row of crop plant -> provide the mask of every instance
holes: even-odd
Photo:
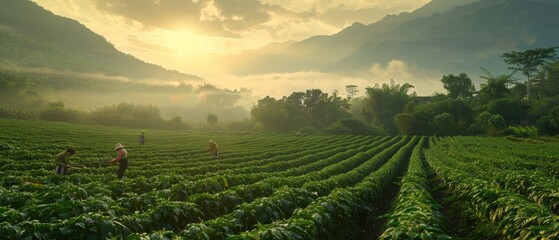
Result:
[[[300,142],[297,147],[322,150],[315,153],[315,158],[310,157],[288,158],[294,154],[284,154],[284,165],[278,160],[268,162],[263,158],[262,165],[256,166],[254,171],[242,164],[229,164],[234,167],[223,171],[232,175],[208,174],[196,174],[203,177],[192,181],[171,171],[149,177],[133,177],[120,181],[107,181],[106,174],[99,177],[96,173],[87,171],[66,176],[12,176],[2,179],[2,199],[0,200],[2,211],[10,214],[2,215],[2,233],[13,238],[23,238],[31,236],[41,239],[62,238],[79,238],[94,237],[101,238],[126,236],[134,232],[157,232],[161,229],[179,229],[185,224],[219,216],[231,211],[241,203],[260,199],[277,191],[282,192],[279,186],[284,182],[289,182],[295,186],[299,186],[306,181],[301,176],[309,174],[309,178],[328,178],[327,172],[333,175],[335,168],[329,167],[339,163],[347,169],[355,165],[354,161],[363,161],[352,156],[357,155],[362,158],[368,155],[357,154],[362,151],[370,154],[394,143],[399,138],[370,138],[349,136],[327,141],[314,141],[306,145]],[[165,200],[175,197],[181,183],[189,189],[183,197],[185,201]],[[275,178],[265,178],[266,174],[273,174]],[[285,149],[284,153],[293,152],[293,149]],[[204,211],[215,208],[223,211]],[[236,199],[235,194],[246,197]],[[301,178],[297,180],[288,181],[292,178]],[[328,149],[320,146],[330,145]],[[298,195],[300,191],[291,191]],[[238,189],[230,189],[236,185]],[[256,181],[267,180],[261,183]],[[229,156],[224,159],[234,158]],[[43,161],[39,159],[32,161]]]
[[[467,138],[454,138],[450,139],[443,139],[439,145],[434,150],[430,155],[445,155],[449,156],[445,164],[454,168],[466,170],[470,172],[475,172],[477,177],[488,181],[495,182],[500,187],[520,194],[540,205],[545,206],[557,214],[559,210],[559,180],[546,169],[541,169],[541,163],[536,163],[516,157],[514,150],[503,151],[500,149],[507,148],[498,145],[494,148],[488,149],[482,148],[482,151],[471,150],[464,147],[464,142],[472,141]],[[553,163],[548,162],[546,167],[554,169]],[[496,152],[499,156],[494,156]]]
[[[424,137],[414,149],[411,155],[407,173],[402,179],[400,191],[394,203],[394,208],[392,212],[388,214],[388,220],[386,224],[386,228],[379,239],[383,240],[394,239],[452,239],[445,231],[445,220],[440,210],[441,206],[435,199],[432,194],[432,188],[429,183],[430,181],[425,161],[422,155],[423,147],[428,143],[428,138]]]
[[[133,178],[131,179],[127,179],[115,186],[116,189],[123,189],[129,192],[150,192],[156,189],[162,185],[165,185],[162,188],[174,186],[176,182],[165,182],[165,183],[157,181],[157,179]],[[60,186],[43,185],[39,180],[39,184],[28,184],[20,185],[22,179],[15,175],[13,178],[8,177],[4,178],[4,184],[10,187],[15,187],[10,189],[14,192],[25,192],[25,190],[31,190],[34,194],[41,195],[43,191],[44,193],[50,196],[56,195],[61,191],[56,191]],[[218,176],[213,178],[197,180],[191,189],[199,189],[196,191],[200,192],[208,190],[208,186],[210,186],[222,185],[224,186],[216,188],[224,188],[229,187],[227,183],[223,178]],[[99,191],[99,187],[97,184],[93,184],[93,191]],[[87,184],[80,184],[80,188],[85,189],[89,188]],[[106,194],[109,196],[113,196],[116,194]],[[96,193],[84,194],[87,195],[93,195]],[[163,178],[163,181],[170,178]],[[176,177],[171,177],[171,179],[176,179]],[[69,188],[71,186],[65,186],[65,188]],[[120,190],[116,190],[116,192],[120,192]],[[40,199],[47,199],[45,198],[37,198]],[[53,199],[59,199],[58,197]]]
[[[84,232],[90,236],[104,237],[113,236],[121,237],[134,232],[149,232],[161,229],[171,229],[176,230],[186,223],[198,221],[209,216],[210,212],[203,211],[214,207],[221,208],[220,201],[214,201],[205,194],[191,195],[191,202],[165,201],[164,191],[160,191],[158,195],[149,193],[142,195],[149,198],[141,198],[137,195],[126,194],[126,198],[120,198],[116,201],[133,209],[140,210],[145,209],[141,213],[129,215],[123,213],[124,209],[118,207],[113,200],[109,199],[105,203],[100,198],[98,203],[103,206],[102,211],[110,214],[104,215],[94,214],[94,212],[66,212],[68,220],[49,223],[20,221],[12,229],[19,229],[23,232],[34,232],[41,238],[61,238],[83,236],[84,230],[79,227],[67,226],[68,222],[82,226],[88,226],[105,225],[106,232]],[[284,204],[288,199],[305,199],[301,191],[280,189],[271,197],[278,196]],[[77,207],[77,209],[87,209],[86,201],[79,201],[70,206]],[[343,169],[353,165],[349,161],[341,161],[336,168]],[[257,209],[264,202],[269,202],[264,199],[258,199],[256,203],[251,204]],[[387,145],[378,145],[370,154],[381,151]],[[87,192],[81,192],[81,196],[74,195],[69,199],[79,199],[87,196]],[[335,167],[327,167],[325,171],[331,174]],[[233,208],[236,199],[233,197],[229,207]],[[82,220],[87,220],[89,224],[81,223]],[[91,214],[91,218],[82,218]],[[360,159],[368,155],[361,155]],[[270,184],[263,184],[264,188]],[[49,215],[45,216],[49,218],[53,216]],[[229,199],[225,196],[223,200]],[[273,188],[268,191],[275,191]],[[291,198],[286,195],[291,194]],[[95,221],[103,221],[101,223]]]
[[[559,173],[559,153],[557,150],[557,144],[552,143],[544,144],[530,144],[511,142],[505,139],[497,138],[465,137],[452,137],[448,138],[444,138],[442,142],[445,152],[449,155],[453,156],[463,162],[468,163],[483,160],[481,163],[488,164],[500,169],[521,170],[529,170],[542,172],[551,176],[557,176]]]
[[[79,187],[65,183],[64,188],[69,189],[75,188],[82,189],[83,195],[81,198],[98,195],[100,191],[103,195],[115,198],[120,196],[119,192],[140,193],[151,192],[166,189],[165,186],[170,187],[172,191],[172,195],[167,197],[176,196],[181,193],[189,195],[199,192],[218,191],[231,187],[236,184],[247,184],[246,177],[244,182],[232,175],[230,179],[225,176],[217,176],[198,180],[194,182],[188,181],[165,183],[160,182],[155,179],[137,178],[127,179],[117,184],[112,183],[107,186],[100,186],[95,181],[91,184],[80,184]],[[58,190],[61,186],[53,185],[31,184],[19,185],[19,184],[10,188],[10,191],[5,191],[2,198],[8,198],[17,199],[12,193],[23,196],[26,199],[35,199],[34,204],[45,204],[51,202],[57,202],[69,196],[76,199],[76,196]],[[0,203],[10,204],[9,201],[0,199]],[[260,174],[263,180],[265,175]],[[26,190],[34,194],[29,193],[25,194]],[[162,180],[169,179],[164,177]],[[25,203],[20,201],[19,204]]]
[[[365,153],[356,155],[360,159],[367,160],[359,165],[351,168],[347,173],[339,174],[325,180],[306,182],[299,191],[295,189],[288,191],[276,193],[270,198],[259,199],[251,203],[242,205],[231,214],[205,222],[192,224],[188,225],[182,233],[186,238],[193,239],[223,239],[230,235],[253,229],[257,224],[264,224],[283,219],[288,218],[296,208],[305,207],[310,203],[304,199],[314,199],[320,195],[328,195],[333,189],[350,187],[358,183],[371,172],[383,165],[396,152],[405,144],[410,141],[408,138],[404,138],[395,143],[387,142],[391,145],[386,146],[382,145]],[[293,198],[292,191],[297,191],[302,198]],[[336,166],[336,168],[341,168],[344,166]],[[296,199],[301,201],[290,201]],[[287,202],[292,204],[283,204]]]
[[[15,178],[26,179],[35,182],[49,183],[52,178],[57,179],[52,173],[53,161],[53,156],[47,154],[41,158],[37,159],[23,159],[16,161],[17,165],[3,161],[2,169],[6,174],[3,176],[11,178],[7,180],[0,178],[0,180],[4,185],[16,183]],[[181,167],[181,162],[189,162],[193,160],[187,156],[182,159],[173,160],[176,164],[167,168],[169,169],[163,172],[159,169],[154,169],[158,165],[166,164],[157,160],[138,160],[134,159],[127,174],[132,178],[137,177],[149,177],[149,173],[152,175],[159,173],[154,177],[158,177],[167,172],[175,174],[183,174],[182,171],[187,171],[190,173],[206,176],[208,167],[203,168],[196,170],[186,170],[190,167]],[[74,179],[81,184],[85,183],[89,180],[90,181],[107,180],[107,176],[113,174],[107,163],[103,166],[95,167],[80,171],[80,174],[73,174],[70,178]],[[227,166],[227,170],[240,166],[244,167],[243,162],[247,159],[239,158],[226,158],[225,161],[236,162],[236,166],[232,165]],[[284,156],[292,155],[294,151],[284,150]],[[215,165],[210,161],[206,161],[206,166]],[[338,144],[346,144],[350,142],[342,141]],[[208,160],[207,155],[200,159]],[[264,160],[260,159],[262,163],[266,163],[267,158]],[[189,177],[192,175],[181,175],[185,177]],[[40,179],[42,175],[47,179]],[[34,164],[39,164],[39,166],[31,166]],[[24,170],[24,175],[19,173]],[[10,173],[14,170],[14,174]]]
[[[207,167],[221,164],[222,168],[216,167],[216,169],[221,169],[236,166],[228,166],[231,164],[239,164],[239,162],[247,162],[252,159],[251,164],[262,164],[267,161],[257,161],[272,156],[282,155],[287,156],[294,154],[303,154],[295,149],[286,150],[284,146],[288,143],[294,144],[288,141],[280,142],[275,141],[273,146],[251,146],[246,148],[251,152],[231,154],[232,156],[226,154],[220,159],[208,159],[206,151],[201,155],[191,155],[185,154],[180,157],[174,157],[170,159],[165,159],[165,152],[147,159],[141,151],[136,153],[135,149],[130,149],[130,156],[134,161],[135,168],[130,169],[130,175],[139,174],[145,177],[158,173],[169,171],[184,171],[184,174],[210,171],[215,169]],[[53,157],[57,152],[53,154],[45,153],[29,149],[22,149],[14,151],[3,151],[2,155],[6,158],[2,160],[3,164],[2,170],[28,170],[52,168],[52,161]],[[108,166],[107,162],[110,156],[106,151],[91,150],[80,152],[76,156],[76,161],[92,168],[86,171],[92,174],[103,174]],[[308,141],[311,143],[301,144],[302,147],[306,147],[316,152],[316,146],[319,145],[326,147],[329,141]],[[82,154],[92,153],[98,152],[97,156],[86,159],[79,159]],[[266,149],[270,151],[259,155],[257,149]],[[342,141],[346,139],[342,138],[340,139],[330,139],[330,141]],[[136,171],[139,169],[145,169],[151,171]],[[158,148],[155,144],[152,148]]]
[[[550,209],[539,205],[518,194],[502,188],[490,181],[478,177],[482,175],[477,172],[483,172],[483,168],[467,168],[467,171],[459,164],[454,164],[460,160],[455,159],[445,151],[438,148],[445,145],[444,138],[432,148],[425,151],[425,155],[430,165],[441,179],[444,185],[450,190],[451,194],[455,196],[470,207],[475,213],[478,218],[491,222],[498,231],[496,234],[500,235],[507,239],[555,239],[559,238],[559,217],[553,213]]]
[[[260,225],[252,231],[241,233],[237,239],[329,239],[337,235],[342,234],[349,229],[348,227],[356,225],[361,215],[367,213],[371,214],[375,204],[379,204],[383,199],[383,193],[388,187],[402,172],[408,162],[410,154],[417,143],[420,137],[413,137],[406,145],[402,146],[395,151],[388,161],[375,171],[371,173],[360,182],[350,187],[336,189],[329,194],[319,198],[306,207],[295,211],[292,217],[288,219],[274,222],[270,224]],[[392,151],[388,149],[385,151]]]

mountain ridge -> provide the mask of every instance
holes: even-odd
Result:
[[[374,64],[385,65],[396,59],[421,67],[446,73],[467,72],[481,73],[481,66],[490,69],[507,69],[500,56],[505,52],[555,45],[559,45],[559,33],[553,30],[559,23],[559,19],[555,13],[559,11],[559,4],[550,0],[486,0],[452,1],[434,0],[413,12],[387,16],[377,22],[367,25],[357,23],[347,27],[335,34],[327,36],[312,37],[292,44],[281,54],[259,56],[254,62],[245,62],[236,69],[235,73],[242,74],[273,72],[320,71],[333,73],[358,75],[369,74],[368,69]]]
[[[74,20],[56,15],[33,2],[28,0],[19,0],[15,1],[0,1],[0,36],[3,40],[0,44],[0,62],[4,67],[15,66],[26,68],[48,68],[86,73],[97,73],[112,76],[123,76],[132,79],[155,79],[168,80],[201,79],[197,76],[166,69],[160,66],[145,62],[129,54],[124,53],[118,50],[102,36],[93,32],[84,25]]]

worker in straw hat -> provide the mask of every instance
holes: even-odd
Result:
[[[210,150],[209,154],[211,155],[209,156],[217,157],[219,154],[218,148],[219,148],[217,143],[210,139],[208,143],[209,143]]]
[[[128,165],[128,155],[127,151],[122,144],[118,143],[116,144],[115,145],[114,150],[118,151],[117,157],[111,160],[111,163],[114,163],[119,162],[119,168],[118,173],[117,175],[118,179],[122,179],[125,171],[127,169]]]
[[[70,148],[67,148],[66,150],[58,154],[55,158],[56,169],[56,173],[61,175],[65,175],[68,173],[68,169],[72,167],[75,168],[79,168],[84,167],[81,165],[73,164],[69,162],[69,158],[76,153],[74,149]]]

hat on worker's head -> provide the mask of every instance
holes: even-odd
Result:
[[[118,150],[124,148],[124,147],[121,143],[117,143],[116,145],[115,143],[115,147],[114,150]]]

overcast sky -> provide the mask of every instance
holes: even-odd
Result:
[[[216,78],[215,71],[221,67],[213,65],[213,59],[220,55],[235,54],[247,49],[256,49],[272,42],[282,42],[290,40],[302,40],[315,35],[328,35],[336,33],[355,22],[370,24],[389,14],[396,14],[406,11],[411,11],[425,4],[431,0],[32,0],[56,14],[77,20],[95,32],[103,36],[119,50],[133,55],[145,61],[187,73],[195,74],[207,78]]]

